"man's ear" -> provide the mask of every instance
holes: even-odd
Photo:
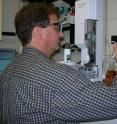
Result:
[[[38,26],[35,26],[33,29],[32,33],[32,37],[39,40],[42,40],[42,28]]]

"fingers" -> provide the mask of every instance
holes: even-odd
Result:
[[[113,52],[117,60],[117,43],[115,43],[111,46],[113,47]]]

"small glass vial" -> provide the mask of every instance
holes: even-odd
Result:
[[[113,85],[112,84],[113,79],[117,76],[117,62],[115,57],[112,57],[112,59],[106,74],[105,76],[104,83],[108,85],[109,86]]]

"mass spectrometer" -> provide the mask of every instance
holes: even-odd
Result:
[[[104,50],[105,32],[105,15],[106,0],[79,0],[75,2],[75,43],[81,50],[81,64],[80,69],[83,74],[92,81],[101,81],[103,76],[102,67],[102,63]]]

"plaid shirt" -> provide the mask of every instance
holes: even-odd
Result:
[[[16,57],[1,76],[0,81],[0,101],[3,101],[1,107],[3,114],[4,121],[5,119],[8,124],[79,124],[79,122],[84,121],[100,120],[105,119],[113,118],[117,117],[117,88],[116,83],[113,87],[108,87],[104,86],[101,82],[90,82],[89,80],[85,79],[83,75],[79,72],[66,65],[57,63],[51,60],[43,53],[36,49],[32,48],[25,48],[22,53]]]

